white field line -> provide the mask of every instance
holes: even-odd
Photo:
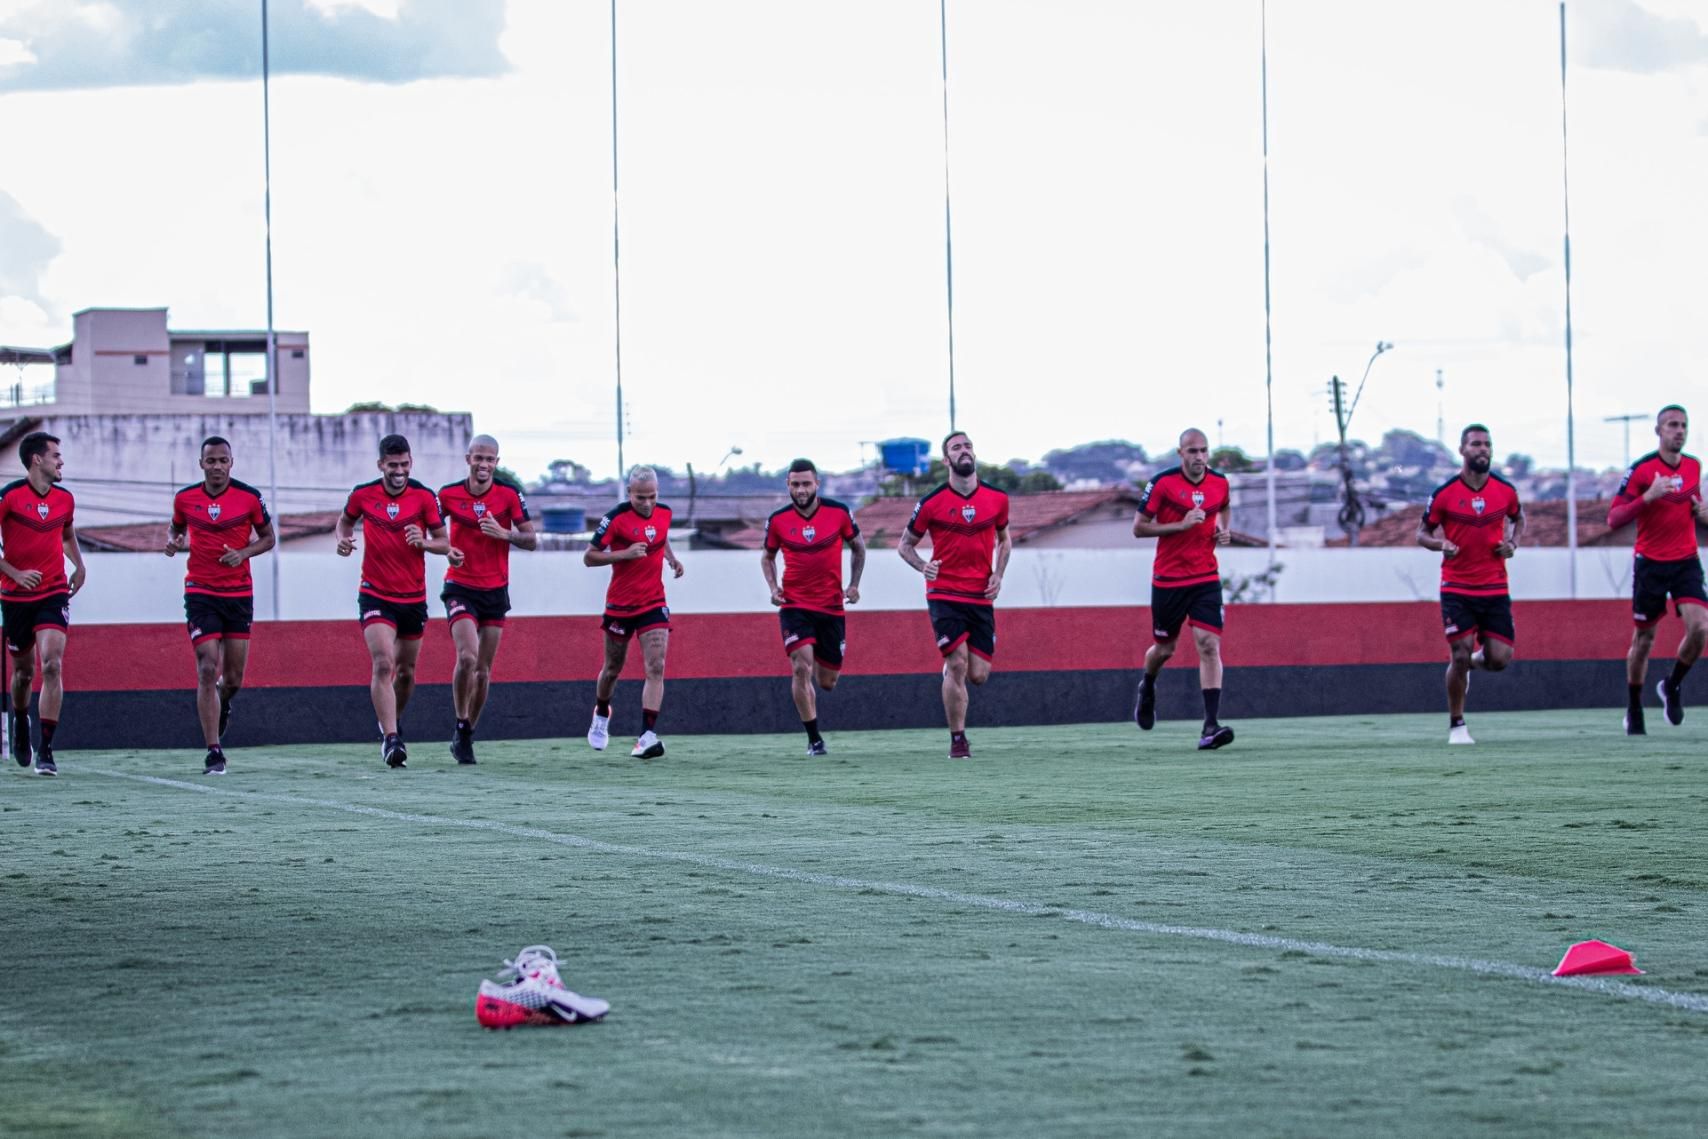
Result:
[[[1602,977],[1555,977],[1547,969],[1501,961],[1333,944],[1232,930],[1145,921],[1097,911],[1075,909],[989,895],[967,893],[911,883],[868,880],[693,853],[621,844],[493,821],[411,813],[332,800],[257,792],[234,791],[180,780],[87,768],[79,769],[92,774],[238,800],[306,806],[400,822],[484,831],[600,853],[654,861],[673,862],[733,873],[832,888],[923,899],[1024,916],[1047,917],[1117,931],[1224,943],[1244,947],[1399,965],[1432,967],[1508,978],[1699,1013],[1708,1013],[1708,995],[1684,993]]]

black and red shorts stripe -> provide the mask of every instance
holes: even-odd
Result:
[[[358,593],[359,620],[364,629],[371,624],[383,624],[395,628],[398,639],[413,640],[423,638],[428,617],[428,608],[425,600],[414,602],[400,602],[379,598],[366,593]]]
[[[626,640],[638,634],[660,629],[668,631],[671,625],[668,606],[659,606],[632,615],[616,616],[607,613],[602,618],[601,627],[609,637]]]
[[[993,659],[996,643],[996,624],[993,606],[933,599],[928,599],[928,611],[939,651],[946,658],[964,642],[972,654],[987,660]]]
[[[1444,592],[1439,595],[1446,639],[1452,642],[1475,634],[1484,645],[1491,639],[1511,645],[1515,643],[1515,631],[1510,596],[1506,594],[1490,595],[1476,595]]]
[[[70,592],[62,592],[30,601],[0,601],[0,623],[8,651],[15,655],[20,655],[31,650],[35,644],[37,630],[44,628],[68,629]]]
[[[1686,605],[1708,605],[1708,594],[1704,587],[1704,572],[1699,555],[1678,560],[1660,561],[1636,555],[1633,566],[1633,618],[1638,627],[1646,628],[1655,624],[1665,615],[1667,598],[1671,596],[1678,612]]]
[[[812,646],[816,663],[831,671],[841,670],[846,648],[846,616],[792,607],[783,607],[778,611],[784,652],[791,655],[804,646]]]
[[[196,593],[186,593],[184,599],[187,630],[193,645],[209,639],[246,639],[250,638],[253,619],[253,599],[249,596],[227,596]]]
[[[1220,580],[1175,587],[1170,587],[1153,584],[1151,603],[1153,638],[1158,642],[1172,641],[1178,636],[1183,626],[1187,624],[1219,634],[1223,631],[1223,597]]]
[[[511,606],[507,586],[481,590],[456,583],[445,583],[441,595],[449,623],[454,624],[459,620],[474,620],[480,628],[504,626]]]

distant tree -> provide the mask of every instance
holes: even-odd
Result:
[[[405,413],[442,414],[438,408],[426,404],[404,403],[393,406],[380,401],[363,401],[351,405],[343,414],[382,413]]]
[[[1507,477],[1514,479],[1524,479],[1530,476],[1534,468],[1534,458],[1525,454],[1516,452],[1508,455],[1503,465]]]
[[[571,459],[561,458],[550,461],[547,466],[546,481],[554,483],[585,484],[590,481],[591,472],[589,468]]]
[[[1040,465],[1068,482],[1086,480],[1105,483],[1120,483],[1129,481],[1131,467],[1149,462],[1144,447],[1126,440],[1102,440],[1070,448],[1053,450],[1045,454]]]
[[[1030,494],[1059,491],[1063,488],[1061,482],[1047,470],[1035,469],[1020,477],[1017,490],[1018,494]]]
[[[368,413],[385,413],[394,410],[388,405],[379,401],[366,401],[353,404],[342,414],[349,415]]]
[[[1213,450],[1209,457],[1209,463],[1215,469],[1226,472],[1249,472],[1256,466],[1240,447],[1222,446]]]
[[[498,466],[495,471],[495,478],[510,482],[517,486],[523,486],[523,480],[511,469],[504,466]]]
[[[1427,470],[1458,465],[1457,460],[1444,446],[1415,432],[1403,429],[1392,429],[1384,433],[1374,457],[1377,465],[1388,467],[1415,467]]]
[[[980,462],[977,466],[978,479],[987,485],[1007,492],[1024,494],[1061,489],[1061,484],[1049,471],[1033,470],[1023,476],[1008,466]],[[924,475],[912,479],[899,475],[889,476],[879,483],[879,494],[887,496],[900,496],[913,493],[921,488],[933,487],[948,481],[948,467],[939,459],[933,459]]]
[[[400,413],[443,414],[440,410],[431,405],[412,403],[399,403],[395,410]]]
[[[1297,471],[1307,469],[1307,457],[1300,451],[1289,449],[1283,449],[1275,452],[1273,458],[1274,466],[1277,471]]]

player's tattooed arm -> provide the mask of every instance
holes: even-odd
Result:
[[[848,584],[844,591],[845,601],[850,604],[858,603],[860,596],[859,584],[862,578],[866,556],[866,544],[862,535],[856,534],[850,541],[849,546],[851,554],[850,561],[850,572]]]
[[[662,544],[662,548],[665,560],[672,567],[674,578],[681,578],[685,572],[685,566],[678,560],[667,537]]]
[[[898,553],[902,560],[919,572],[928,580],[933,580],[937,577],[941,562],[935,560],[927,561],[917,552],[917,544],[920,537],[910,527],[904,527],[898,543]]]

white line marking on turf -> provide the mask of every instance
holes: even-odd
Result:
[[[1231,930],[1144,921],[1102,912],[1067,908],[988,895],[980,895],[909,883],[868,880],[692,853],[612,843],[584,837],[486,820],[419,814],[311,797],[228,790],[175,779],[85,768],[88,773],[221,797],[315,807],[394,821],[486,831],[606,854],[686,864],[723,871],[848,890],[865,891],[944,902],[1024,916],[1055,917],[1069,922],[1132,933],[1218,942],[1250,948],[1300,952],[1316,956],[1439,968],[1490,975],[1660,1005],[1688,1012],[1708,1013],[1708,996],[1595,977],[1557,977],[1545,969],[1508,962],[1333,944]]]

